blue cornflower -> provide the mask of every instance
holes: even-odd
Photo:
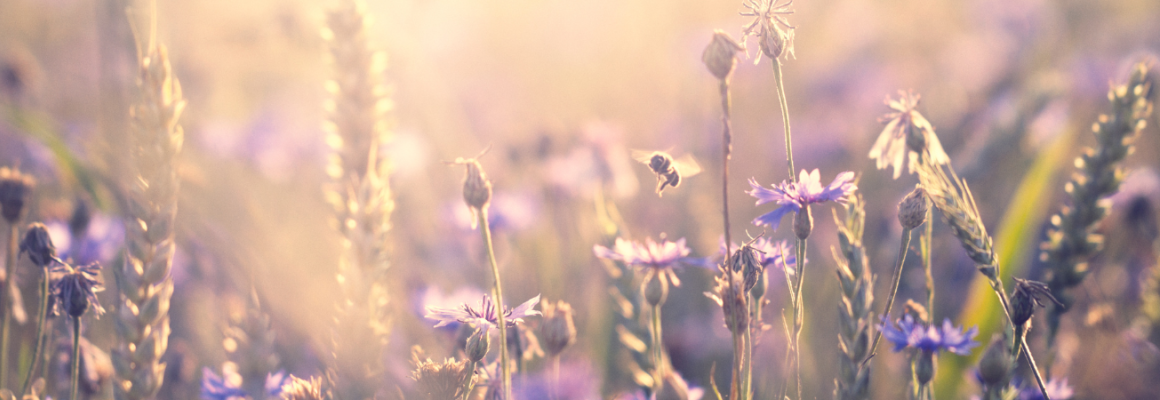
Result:
[[[234,373],[224,369],[225,377],[220,376],[207,367],[202,370],[202,378],[200,396],[203,400],[234,400],[248,397],[247,393],[240,388],[241,378]]]
[[[439,321],[434,327],[440,327],[457,322],[470,324],[485,329],[497,326],[498,321],[493,301],[489,295],[483,295],[477,308],[465,303],[458,308],[446,308],[428,307],[425,317]],[[504,307],[504,321],[509,326],[513,326],[524,318],[541,314],[533,308],[540,302],[540,296],[538,295],[514,308]]]
[[[925,327],[921,324],[916,323],[911,315],[907,314],[896,322],[894,327],[885,322],[878,326],[884,337],[895,345],[894,351],[899,351],[907,347],[919,349],[925,352],[936,352],[940,350],[944,350],[961,355],[968,355],[971,349],[980,344],[972,339],[977,335],[978,331],[977,327],[972,327],[964,333],[961,328],[954,327],[949,319],[944,319],[941,328],[935,326]]]
[[[674,286],[680,286],[680,281],[672,270],[680,264],[700,264],[704,262],[692,257],[687,257],[690,251],[684,238],[674,242],[665,241],[658,243],[649,238],[642,244],[617,238],[613,249],[598,245],[594,246],[593,250],[597,257],[623,262],[628,265],[640,267],[645,270],[645,282],[649,281],[655,276],[659,276],[664,280],[671,281]]]
[[[751,191],[745,192],[758,199],[755,205],[760,205],[771,202],[777,202],[779,207],[754,219],[752,223],[759,226],[769,226],[776,231],[783,216],[791,212],[797,213],[810,204],[830,201],[834,201],[845,205],[845,197],[858,188],[854,182],[855,173],[848,171],[839,173],[829,186],[822,186],[818,169],[809,172],[801,170],[798,183],[784,181],[768,189],[761,186],[754,178],[750,178]]]

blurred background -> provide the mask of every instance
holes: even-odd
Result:
[[[391,243],[393,324],[388,367],[401,390],[408,391],[411,345],[421,345],[431,356],[453,355],[455,331],[435,330],[423,307],[475,301],[491,279],[461,193],[462,171],[441,162],[491,149],[480,159],[494,185],[497,250],[509,305],[536,296],[569,302],[577,309],[578,343],[564,353],[564,363],[605,399],[633,390],[632,381],[617,366],[608,273],[591,249],[607,241],[594,205],[614,203],[631,238],[687,238],[695,256],[718,252],[721,160],[720,113],[716,81],[700,61],[714,28],[741,40],[740,2],[638,0],[540,1],[369,0],[372,42],[387,54],[393,139],[382,148],[392,166],[391,185],[397,203]],[[866,245],[882,303],[899,235],[895,204],[917,183],[915,176],[876,170],[866,155],[882,126],[883,98],[909,88],[922,95],[920,110],[931,121],[959,173],[969,182],[991,234],[1011,236],[1015,276],[1043,279],[1036,261],[1046,219],[1062,207],[1065,183],[1098,115],[1107,112],[1109,83],[1125,81],[1130,64],[1160,52],[1160,2],[1153,0],[883,0],[804,0],[795,2],[796,57],[783,63],[798,169],[820,168],[824,183],[843,170],[856,171],[867,203]],[[158,1],[157,28],[189,103],[181,121],[185,129],[173,315],[165,398],[196,398],[202,366],[217,368],[226,358],[224,330],[258,302],[270,318],[282,367],[299,376],[317,375],[322,367],[339,293],[335,278],[339,244],[322,191],[327,152],[323,139],[325,83],[333,74],[320,33],[330,1],[286,0]],[[0,165],[16,166],[40,180],[30,219],[56,224],[56,244],[69,240],[67,223],[80,203],[91,207],[94,239],[108,248],[94,257],[108,263],[116,258],[120,214],[108,194],[124,156],[127,102],[135,79],[135,50],[124,10],[133,0],[2,0],[0,6]],[[1160,200],[1160,143],[1154,117],[1128,160],[1132,173],[1099,229],[1107,234],[1107,250],[1092,263],[1093,275],[1075,293],[1081,304],[1066,316],[1051,374],[1070,377],[1078,398],[1143,399],[1160,397],[1160,355],[1153,341],[1125,334],[1140,307],[1144,283],[1155,268],[1155,202]],[[754,66],[755,40],[732,78],[734,143],[730,182],[733,236],[762,232],[745,221],[770,210],[742,193],[750,176],[767,185],[787,179],[781,122],[769,59]],[[719,308],[701,294],[711,287],[711,271],[687,267],[664,309],[665,342],[676,368],[693,385],[706,386],[715,363],[718,382],[726,382],[732,347]],[[827,205],[818,209],[809,253],[803,374],[805,398],[830,398],[837,366],[836,331],[838,294],[830,248],[837,242]],[[933,261],[938,288],[933,316],[962,322],[979,274],[940,220],[936,222]],[[788,297],[773,290],[766,320],[774,326],[760,338],[755,376],[759,398],[775,398],[785,343],[779,315]],[[656,197],[652,172],[628,157],[631,149],[664,150],[696,156],[705,172]],[[901,398],[909,370],[903,355],[882,353],[874,363],[874,398]],[[977,391],[970,366],[943,366],[957,387],[938,387],[941,398],[964,398]],[[925,296],[922,268],[908,262],[898,301]],[[111,322],[102,318],[90,337],[98,347],[111,342]],[[1037,193],[1021,209],[1009,216],[1017,193]],[[789,240],[786,229],[766,235]],[[775,273],[770,288],[785,288]],[[1032,331],[1033,348],[1043,339]]]

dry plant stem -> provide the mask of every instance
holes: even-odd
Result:
[[[14,268],[17,261],[19,227],[14,223],[10,223],[9,238],[5,269],[5,280],[3,288],[3,292],[0,292],[0,304],[4,305],[0,311],[4,313],[0,328],[0,387],[7,387],[8,347],[12,310],[11,298],[12,288],[14,285]]]
[[[889,324],[892,307],[895,300],[900,285],[902,269],[904,265],[906,256],[908,252],[911,239],[911,230],[905,228],[903,231],[893,277],[893,281],[890,295],[887,301],[883,314],[885,318],[884,324]],[[863,363],[868,363],[875,355],[882,336],[882,330],[877,330],[867,358]]]
[[[76,400],[79,383],[80,351],[80,317],[73,316],[75,317],[71,317],[73,324],[73,349],[71,361],[71,379],[70,400]]]
[[[723,134],[723,152],[722,185],[722,212],[723,216],[726,262],[728,266],[728,260],[731,255],[731,244],[730,223],[728,209],[728,192],[729,162],[731,155],[732,140],[731,127],[731,107],[729,83],[727,79],[720,79],[719,86],[723,116],[722,114]]]
[[[50,288],[49,271],[47,267],[42,268],[43,274],[42,279],[40,305],[39,309],[37,329],[35,337],[35,345],[32,358],[24,380],[19,393],[21,397],[27,392],[30,386],[39,360],[42,352],[44,343],[42,339],[47,318],[49,294]]]
[[[1048,393],[1043,379],[1031,352],[1026,340],[1026,333],[1017,335],[1020,345],[1026,356],[1044,400],[1052,400]]]
[[[501,281],[497,263],[494,252],[490,228],[487,216],[487,208],[483,207],[478,210],[477,214],[478,222],[487,251],[488,259],[495,283],[494,290],[494,301],[500,340],[500,363],[499,367],[502,380],[502,389],[505,399],[512,399],[511,372],[509,368],[509,359],[507,343],[507,330],[503,307],[503,295]]]
[[[771,63],[772,64],[776,82],[777,92],[783,120],[786,148],[786,152],[790,178],[796,183],[798,180],[794,164],[792,153],[791,132],[788,108],[783,81],[783,76],[780,63],[777,59],[773,59]]]
[[[741,377],[742,378],[741,393],[740,400],[748,400],[752,398],[752,366],[753,340],[752,329],[747,328],[742,336],[743,340],[743,355]]]
[[[933,315],[933,302],[935,295],[935,288],[932,270],[932,253],[933,221],[933,208],[928,208],[925,221],[925,230],[923,235],[920,240],[920,248],[926,280],[927,298],[926,304],[927,312]]]

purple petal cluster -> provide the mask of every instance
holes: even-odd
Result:
[[[884,337],[895,345],[894,350],[896,352],[908,347],[919,349],[925,352],[933,352],[944,350],[961,355],[968,355],[973,348],[980,344],[972,339],[977,335],[978,331],[977,327],[972,327],[964,333],[961,328],[953,326],[949,319],[945,319],[941,327],[932,326],[924,327],[921,323],[916,323],[911,315],[907,314],[892,326],[885,321],[879,327]]]
[[[776,231],[783,216],[791,212],[795,213],[810,204],[832,201],[844,204],[847,195],[857,189],[854,181],[855,173],[848,171],[839,173],[828,186],[822,186],[818,169],[809,172],[801,170],[798,183],[784,181],[769,188],[764,188],[752,177],[749,182],[753,190],[745,192],[758,199],[755,205],[760,205],[771,202],[777,202],[779,207],[754,219],[752,223],[759,226],[769,226]]]
[[[483,295],[477,307],[466,303],[457,308],[446,308],[428,307],[426,318],[438,321],[435,327],[440,327],[457,322],[469,324],[486,329],[497,326],[498,320],[493,301],[489,295]],[[540,296],[538,295],[514,308],[504,307],[504,316],[507,326],[514,326],[517,322],[521,322],[523,318],[539,315],[541,313],[533,308],[540,302]]]
[[[618,237],[612,249],[596,244],[593,249],[596,256],[602,258],[622,262],[628,265],[635,266],[647,269],[649,274],[660,273],[667,274],[675,286],[679,286],[680,282],[671,270],[681,264],[704,264],[699,260],[688,256],[690,251],[684,238],[674,242],[665,241],[658,243],[649,238],[643,243],[631,242]]]

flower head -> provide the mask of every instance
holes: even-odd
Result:
[[[35,185],[35,181],[29,176],[23,174],[18,171],[5,167],[0,169],[0,214],[8,223],[13,224],[18,220],[32,189]]]
[[[796,183],[784,181],[768,189],[761,186],[755,179],[751,178],[749,182],[753,190],[746,192],[757,199],[756,206],[771,202],[777,202],[779,207],[773,211],[762,215],[753,220],[753,224],[760,226],[770,226],[773,231],[777,229],[783,216],[791,212],[797,213],[810,204],[831,201],[845,204],[847,195],[857,189],[854,179],[854,173],[849,171],[839,173],[829,186],[822,186],[819,171],[815,169],[810,172],[802,170]]]
[[[55,305],[58,309],[62,307],[70,316],[79,317],[84,314],[91,304],[97,317],[104,313],[95,293],[105,290],[98,274],[101,268],[99,263],[92,263],[87,265],[73,268],[67,264],[59,264],[51,270],[57,276],[53,285],[52,293],[55,298]]]
[[[647,237],[644,243],[631,242],[618,237],[612,249],[597,244],[593,249],[597,257],[623,262],[625,264],[645,269],[647,279],[659,274],[677,286],[681,285],[679,281],[672,269],[681,264],[699,264],[697,260],[688,256],[690,251],[684,238],[674,242],[665,241],[658,243]]]
[[[467,323],[484,329],[497,326],[498,321],[493,300],[489,295],[483,295],[479,305],[475,307],[466,303],[457,308],[445,308],[429,307],[425,317],[439,321],[434,327],[441,327],[456,322]],[[521,322],[523,318],[540,315],[539,311],[534,310],[535,305],[540,302],[540,296],[538,295],[514,308],[504,308],[504,320],[508,326],[514,326],[517,322]]]
[[[236,372],[223,367],[223,376],[220,376],[207,367],[202,370],[202,378],[200,396],[202,400],[232,400],[248,398],[247,393],[241,389],[241,378]]]
[[[1015,324],[1021,325],[1032,318],[1035,306],[1045,307],[1045,299],[1048,299],[1057,304],[1062,305],[1051,293],[1047,284],[1035,281],[1014,278],[1016,283],[1014,292],[1011,297],[1010,308],[1011,318]]]
[[[899,178],[905,159],[909,158],[910,170],[914,172],[914,166],[922,152],[928,152],[930,162],[936,165],[949,164],[949,158],[943,149],[930,123],[915,109],[921,96],[912,93],[900,91],[900,99],[892,100],[888,96],[885,102],[894,111],[880,118],[887,123],[868,154],[870,158],[876,160],[878,169],[885,169],[888,165],[894,168],[894,178]]]
[[[754,20],[742,28],[746,36],[752,35],[758,37],[761,51],[756,59],[755,63],[760,61],[760,55],[764,54],[776,63],[782,55],[794,56],[794,50],[793,46],[794,28],[783,16],[794,13],[790,8],[793,0],[790,0],[783,4],[775,4],[780,0],[747,0],[744,4],[747,10],[740,13],[744,16],[754,17]]]
[[[29,225],[26,229],[26,233],[19,246],[19,252],[27,254],[30,260],[36,265],[40,267],[49,267],[53,262],[57,260],[56,249],[46,226],[38,222]]]
[[[978,331],[977,327],[973,327],[964,333],[961,328],[954,327],[949,319],[945,319],[941,327],[932,326],[927,327],[915,322],[912,316],[907,314],[892,326],[885,321],[879,327],[884,337],[895,345],[894,351],[899,351],[907,347],[919,349],[925,352],[933,352],[944,350],[961,355],[968,355],[971,349],[979,345],[973,338],[977,335]]]

